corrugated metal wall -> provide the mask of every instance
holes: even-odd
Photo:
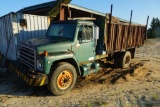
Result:
[[[9,58],[14,58],[11,54],[16,52],[13,51],[12,53],[12,50],[12,49],[15,50],[15,45],[13,45],[13,38],[12,34],[13,36],[12,27],[11,18],[11,14],[7,14],[9,15],[6,15],[0,18],[0,50],[1,54],[5,55],[8,54],[6,52],[8,48],[10,51],[8,53],[11,53],[7,55]],[[10,46],[9,48],[8,45],[10,45]],[[10,40],[10,44],[9,43]]]
[[[8,59],[13,60],[17,60],[17,51],[20,44],[24,41],[35,38],[44,38],[49,25],[50,20],[49,19],[47,16],[41,16],[25,14],[19,14],[11,13],[7,15],[0,18],[0,52],[5,55],[6,53],[8,44],[9,44],[9,48],[7,56]],[[26,19],[26,23],[27,22],[25,26],[21,26],[20,23],[20,19]]]

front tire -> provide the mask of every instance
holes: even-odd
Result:
[[[48,87],[52,94],[53,93],[55,95],[61,95],[65,94],[71,90],[72,90],[76,82],[77,78],[77,74],[76,70],[73,65],[72,65],[68,63],[59,63],[55,68],[51,69],[51,75],[49,79]]]

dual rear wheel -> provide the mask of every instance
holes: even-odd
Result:
[[[117,67],[124,68],[128,68],[130,66],[131,60],[131,53],[128,51],[121,53],[117,53],[114,58],[114,65]]]

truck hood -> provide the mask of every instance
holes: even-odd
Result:
[[[38,39],[34,39],[28,40],[22,43],[23,45],[28,46],[32,48],[35,48],[40,46],[49,44],[58,42],[58,41],[47,38],[42,38],[44,39],[40,38],[36,38]]]
[[[72,47],[71,42],[67,41],[63,42],[60,42],[48,44],[42,46],[42,45],[38,47],[37,48],[37,53],[41,53],[45,51],[46,51],[50,53],[59,53],[63,52],[72,51],[71,48],[72,50],[71,45]]]
[[[39,39],[32,39],[22,43],[23,45],[28,46],[37,50],[37,53],[41,53],[45,51],[51,52],[52,53],[66,51],[70,50],[71,52],[71,41],[67,40],[55,40],[48,38],[43,39],[37,38]]]

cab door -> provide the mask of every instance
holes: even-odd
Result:
[[[76,50],[75,55],[78,62],[81,63],[91,61],[95,59],[95,46],[93,34],[94,34],[93,32],[94,26],[88,25],[83,25],[79,26],[79,28],[77,37]]]

